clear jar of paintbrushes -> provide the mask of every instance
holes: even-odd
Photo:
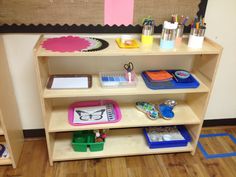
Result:
[[[160,48],[165,49],[173,49],[175,46],[176,35],[178,23],[177,22],[173,23],[172,23],[165,21],[163,26],[162,33],[160,41]]]
[[[153,36],[154,26],[152,25],[144,25],[143,28],[142,32],[141,41],[143,44],[153,44]]]
[[[154,20],[151,19],[151,17],[148,17],[144,19],[143,22],[143,26],[141,38],[141,42],[144,44],[153,44],[153,40],[154,26]]]

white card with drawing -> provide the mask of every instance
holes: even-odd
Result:
[[[106,107],[104,104],[103,106],[99,106],[85,107],[74,108],[74,118],[73,123],[87,124],[90,123],[107,122],[109,121],[107,116],[107,112]]]
[[[51,88],[54,89],[69,89],[84,88],[88,88],[89,86],[88,81],[88,77],[77,77],[79,78],[74,77],[68,78],[70,77],[64,77],[59,78],[54,78],[53,81]]]

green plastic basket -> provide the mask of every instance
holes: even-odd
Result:
[[[96,142],[94,143],[90,143],[90,150],[91,152],[102,151],[104,147],[104,142]]]
[[[89,130],[84,130],[86,131],[79,131],[74,133],[73,136],[72,142],[72,146],[74,150],[74,151],[81,152],[87,152],[87,147],[89,147],[91,152],[102,151],[104,146],[104,143],[106,142],[95,142],[95,136],[94,132]]]

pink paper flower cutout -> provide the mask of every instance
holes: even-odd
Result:
[[[49,50],[55,52],[77,52],[87,48],[90,46],[90,42],[84,38],[77,37],[73,36],[63,36],[65,37],[54,38],[50,38],[46,40],[42,43],[42,47],[47,50]]]

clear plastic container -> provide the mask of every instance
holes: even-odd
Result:
[[[137,85],[138,80],[136,74],[133,72],[131,72],[131,80],[129,81],[128,77],[128,73],[124,71],[114,71],[112,72],[100,72],[99,74],[101,85],[102,87],[107,88],[112,88],[129,87],[136,87]]]
[[[161,38],[160,43],[160,48],[165,49],[173,49],[175,46],[176,35],[177,29],[178,24],[176,23],[172,23],[165,21],[163,26]]]
[[[182,42],[183,35],[184,29],[184,25],[178,25],[176,35],[176,46],[179,46]]]

